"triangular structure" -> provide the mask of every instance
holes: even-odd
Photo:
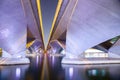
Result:
[[[102,43],[95,46],[93,48],[104,51],[104,52],[108,52],[109,49],[113,46],[114,46],[115,43],[119,40],[119,36],[116,37]]]
[[[42,45],[41,48],[44,49],[44,45],[43,36],[44,38],[42,27],[42,22],[40,21],[42,21],[39,17],[39,13],[40,15],[38,8],[38,3],[37,5],[38,1],[37,3],[38,0],[37,1],[33,0],[29,1],[31,0],[22,0],[22,2],[25,14],[27,21],[28,30],[27,28],[28,32],[31,32],[32,35],[30,36],[32,37],[38,40],[39,40]],[[33,41],[30,42],[35,43]]]
[[[67,19],[66,21],[70,20],[68,25],[67,29],[66,46],[66,56],[67,57],[63,58],[62,63],[75,64],[79,64],[80,62],[79,60],[85,57],[82,56],[84,51],[94,46],[120,35],[120,22],[119,24],[120,17],[120,13],[119,9],[120,7],[117,0],[99,0],[101,1],[93,0],[75,0],[73,1],[71,0],[68,5],[70,5],[72,7],[74,7],[73,10],[72,14],[71,19],[70,19],[66,16],[63,18]],[[71,8],[69,7],[69,8],[65,10],[68,11],[70,14],[71,12]],[[119,60],[113,60],[114,63],[119,62]],[[66,26],[64,25],[61,26],[65,28],[63,29],[66,29]],[[112,63],[112,61],[108,61],[108,63]],[[114,56],[112,56],[112,58],[117,58]],[[104,63],[104,61],[101,61],[101,63]],[[69,62],[72,60],[74,62]],[[92,63],[98,63],[96,62],[98,61],[94,62]],[[63,30],[62,28],[61,30]],[[71,58],[73,59],[70,59]],[[74,61],[75,60],[77,61]],[[107,64],[107,61],[106,62]]]
[[[116,37],[116,41],[117,40],[112,47],[108,50],[109,54],[110,58],[111,57],[115,56],[116,58],[120,57],[120,37]]]
[[[47,49],[51,48],[50,47],[54,48],[53,47],[55,48],[55,44],[57,46],[59,46],[59,50],[61,47],[61,49],[65,49],[66,37],[66,29],[65,29],[60,25],[65,25],[61,23],[65,21],[64,19],[64,15],[63,17],[64,13],[66,17],[67,13],[68,12],[65,12],[66,9],[69,2],[69,0],[62,0],[64,1],[60,0],[59,0],[56,11],[52,25],[51,31],[50,34],[48,43],[50,44],[47,45]],[[69,16],[71,14],[70,12]],[[57,52],[59,52],[58,50]]]
[[[59,54],[62,55],[60,54],[64,49],[65,51],[66,43],[66,30],[58,39],[52,40],[50,41],[48,46],[48,50],[49,50],[53,51],[51,53],[51,55],[57,53],[55,54]],[[50,53],[50,52],[49,51],[49,53]]]
[[[120,35],[120,8],[118,0],[99,0],[101,1],[95,0],[54,0],[52,3],[50,0],[12,0],[14,1],[6,0],[1,0],[3,1],[2,5],[0,5],[0,41],[1,45],[0,46],[4,51],[12,56],[17,57],[22,56],[23,57],[26,50],[26,45],[27,43],[27,48],[31,48],[35,50],[36,51],[40,49],[45,50],[45,51],[50,49],[51,48],[57,48],[58,49],[57,53],[64,49],[66,52],[66,56],[63,58],[62,63],[75,64],[88,64],[106,63],[120,63],[120,60],[117,58],[120,58],[119,50],[120,46],[120,39],[116,42],[111,42],[111,39],[115,37]],[[86,50],[92,48],[94,48],[96,52],[103,52],[109,54],[110,61],[105,59],[102,62],[100,58],[97,63],[94,59],[86,59],[83,55]],[[51,4],[54,2],[55,6]],[[81,63],[80,60],[84,60]],[[26,61],[29,63],[27,60]]]
[[[60,10],[59,8],[59,13],[57,18],[56,21],[56,25],[53,21],[54,26],[53,24],[53,30],[49,41],[52,40],[58,39],[63,33],[67,30],[68,24],[70,20],[72,13],[70,13],[73,11],[74,7],[70,5],[74,5],[75,3],[76,2],[71,3],[71,1],[67,0],[63,0],[62,5],[60,4],[57,6],[61,5],[60,9],[61,8]],[[69,7],[69,11],[68,9]],[[69,12],[70,10],[71,12]],[[69,4],[70,3],[72,4]]]
[[[20,0],[8,1],[10,0],[2,0],[3,4],[2,2],[2,5],[0,5],[0,21],[1,19],[0,26],[0,45],[1,43],[0,47],[4,50],[8,52],[8,53],[13,55],[23,51],[25,50],[26,40],[26,24],[25,17],[21,2]],[[6,44],[3,44],[4,42]]]
[[[59,26],[60,25],[61,20],[64,16],[63,15],[65,11],[66,7],[69,1],[69,0],[64,0],[62,1],[62,0],[59,0],[59,2],[57,6],[56,12],[54,17],[54,19],[52,24],[51,33],[50,33],[49,41],[57,39],[57,38],[54,38],[55,33],[57,35],[58,32],[59,32],[59,30],[57,30],[58,29],[58,27],[61,27],[61,26]],[[62,33],[60,35],[62,34]],[[57,31],[56,31],[57,30]],[[58,31],[58,32],[57,31]],[[55,32],[56,32],[56,33]]]
[[[34,42],[35,38],[27,26],[27,41],[26,48],[29,48]]]
[[[30,63],[29,59],[25,58],[26,48],[26,32],[27,34],[26,29],[27,27],[26,20],[24,12],[21,1],[19,0],[11,0],[13,1],[7,0],[1,0],[2,4],[1,2],[0,9],[0,45],[1,43],[0,48],[4,49],[3,50],[3,54],[2,52],[3,56],[1,57],[0,58],[0,65],[18,64],[26,64]]]

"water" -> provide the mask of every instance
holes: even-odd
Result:
[[[65,65],[61,64],[62,57],[51,57],[46,55],[44,56],[38,56],[31,58],[30,59],[31,63],[28,65],[21,65],[5,66],[0,66],[0,80],[120,80],[120,64],[114,64],[98,65]]]

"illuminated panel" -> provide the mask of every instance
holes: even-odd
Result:
[[[108,53],[106,53],[100,50],[91,48],[89,49],[84,52],[84,57],[87,58],[105,58],[106,57],[107,58],[108,57]]]
[[[21,1],[19,0],[1,0],[0,3],[0,47],[4,50],[8,52],[10,54],[14,55],[14,54],[16,55],[24,51],[25,51],[26,47],[26,24],[23,9],[21,3]],[[23,54],[25,54],[24,52]]]
[[[120,35],[120,9],[120,2],[117,0],[84,0],[78,0],[78,2],[77,4],[71,20],[69,26],[67,30],[67,36],[66,47],[66,51],[72,54],[67,54],[68,58],[71,55],[73,55],[77,57],[82,57],[81,54],[82,53],[87,49],[92,47],[96,45],[106,41],[116,36]]]

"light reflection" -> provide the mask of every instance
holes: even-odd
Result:
[[[97,71],[95,70],[93,70],[91,71],[93,76],[96,76],[97,75]]]
[[[102,73],[103,78],[105,75],[106,77],[106,71],[104,70],[101,71]]]
[[[36,65],[38,65],[39,61],[39,56],[36,56]]]
[[[41,80],[49,80],[49,72],[48,63],[47,54],[44,54],[43,64],[42,68],[43,67],[41,76]]]
[[[93,69],[94,70],[88,70],[88,75],[91,76],[97,76],[97,70]]]
[[[16,68],[16,77],[18,77],[19,78],[21,73],[21,69],[20,68]]]
[[[52,65],[54,65],[55,61],[55,57],[53,55],[52,57]]]
[[[107,74],[106,70],[102,69],[91,69],[93,70],[88,70],[88,73],[89,77],[97,77],[98,76],[105,77]]]
[[[69,76],[72,77],[73,77],[73,73],[74,71],[72,67],[70,67],[69,70]]]

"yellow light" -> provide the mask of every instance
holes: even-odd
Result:
[[[32,42],[28,42],[26,45],[26,48],[29,48],[34,42],[35,41],[30,41]]]
[[[40,0],[36,0],[38,12],[40,24],[41,33],[42,33],[43,44],[45,45],[44,38],[44,31],[42,21],[42,15],[41,11],[41,7],[40,3],[41,5]],[[45,49],[45,48],[44,47],[44,49]]]

